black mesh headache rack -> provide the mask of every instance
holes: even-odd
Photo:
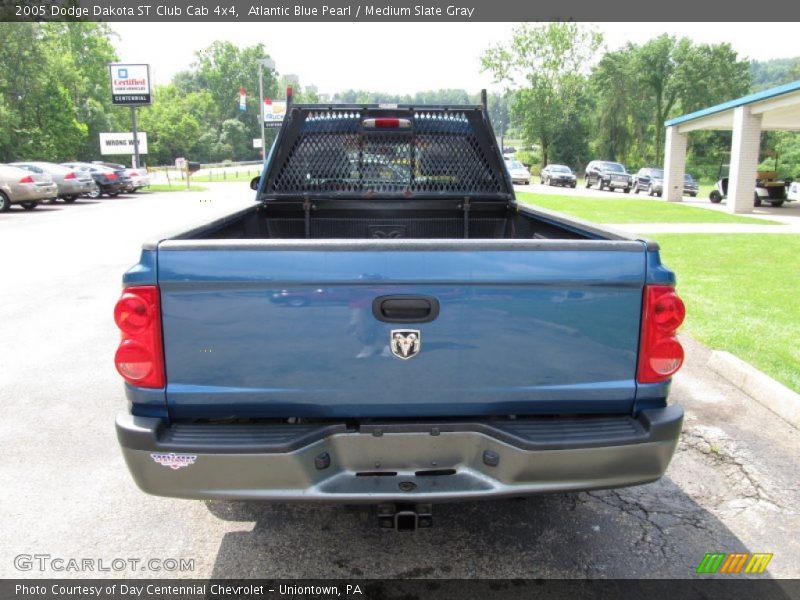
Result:
[[[514,201],[513,188],[509,179],[486,112],[483,106],[291,105],[273,149],[269,168],[260,187],[260,199],[345,198],[392,199],[451,198]]]

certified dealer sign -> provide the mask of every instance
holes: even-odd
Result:
[[[119,105],[143,105],[151,103],[151,98],[149,64],[110,64],[112,103]]]

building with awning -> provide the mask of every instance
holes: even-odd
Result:
[[[672,119],[665,122],[666,132],[664,180],[664,196],[669,201],[682,201],[688,134],[693,131],[704,130],[725,130],[733,132],[731,147],[727,204],[729,212],[738,213],[753,212],[754,188],[759,157],[761,132],[778,130],[791,131],[800,131],[800,80],[787,84],[749,95]]]

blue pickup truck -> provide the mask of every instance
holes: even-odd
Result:
[[[144,244],[139,263],[124,275],[122,295],[114,311],[122,337],[115,359],[130,406],[115,424],[127,465],[140,489],[152,494],[188,498],[383,504],[385,523],[406,529],[430,523],[424,508],[435,502],[627,486],[654,481],[663,475],[678,441],[684,413],[667,399],[671,376],[681,367],[684,353],[674,334],[685,316],[673,273],[660,263],[658,245],[518,203],[484,106],[349,106],[291,105],[259,181],[254,205],[202,226]]]

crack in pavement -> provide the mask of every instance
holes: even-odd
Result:
[[[713,428],[702,426],[696,426],[684,429],[677,452],[693,451],[699,453],[702,459],[716,469],[720,469],[722,475],[730,487],[730,492],[739,497],[733,499],[727,498],[722,495],[703,496],[703,500],[709,500],[713,508],[737,514],[758,505],[768,510],[786,510],[785,506],[777,499],[775,494],[768,492],[752,457],[745,456],[747,453],[722,432]]]
[[[651,553],[659,553],[666,559],[670,559],[670,555],[673,551],[669,530],[680,525],[685,525],[695,529],[701,530],[713,536],[714,532],[705,526],[702,517],[702,509],[687,507],[680,511],[662,510],[655,510],[647,506],[648,500],[645,493],[636,488],[622,490],[587,491],[587,495],[614,509],[634,518],[641,530],[639,539],[634,542],[634,547],[647,547]],[[660,522],[665,520],[674,522]]]

